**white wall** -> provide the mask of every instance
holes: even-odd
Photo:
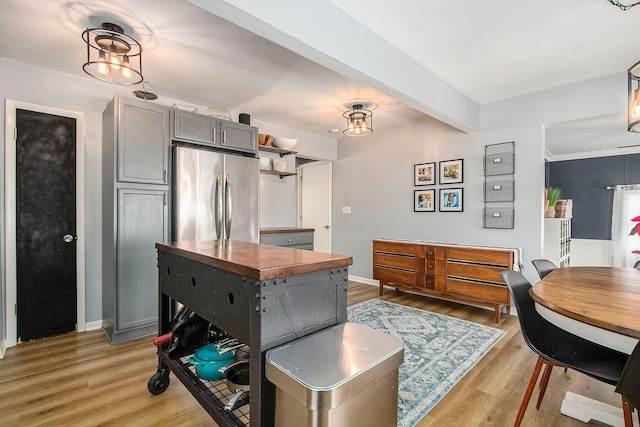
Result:
[[[260,180],[260,227],[295,227],[297,223],[297,180],[295,176],[285,177],[281,180],[278,176],[262,174]],[[335,138],[325,137],[263,121],[256,120],[252,117],[251,125],[259,127],[261,133],[269,134],[275,136],[298,139],[298,143],[294,148],[298,156],[312,159],[333,161],[337,159],[337,142]],[[287,162],[287,171],[295,172],[295,156],[289,155],[282,158]],[[280,159],[279,155],[260,151],[260,157],[267,157],[273,159]]]
[[[533,125],[547,125],[588,118],[617,114],[626,115],[627,101],[627,77],[625,72],[613,75],[607,76],[543,91],[483,105],[481,109],[481,130],[485,131]]]
[[[547,125],[610,115],[626,115],[627,103],[627,74],[623,72],[569,85],[488,104],[482,106],[481,127],[483,131],[506,128],[512,126],[524,126]],[[571,243],[571,265],[585,265],[608,266],[610,262],[611,241],[580,239],[573,239]],[[584,153],[590,157],[596,155],[592,152]],[[581,158],[580,154],[575,156],[567,155],[571,158]]]
[[[0,135],[4,135],[5,99],[8,99],[84,113],[85,117],[85,220],[86,252],[85,278],[86,284],[86,323],[102,320],[101,292],[102,288],[101,179],[102,112],[113,96],[133,97],[131,91],[137,88],[112,85],[87,77],[67,74],[23,63],[5,58],[0,58],[0,97],[2,101],[0,127]],[[273,175],[260,184],[266,188],[261,199],[264,208],[261,213],[266,222],[263,226],[295,226],[296,200],[295,178],[281,180]],[[289,137],[299,138],[300,142],[296,150],[306,157],[333,160],[337,157],[336,140],[331,138],[325,138],[263,122],[256,121],[252,119],[252,125],[264,127],[266,133]],[[204,115],[207,107],[189,104],[181,101],[160,96],[156,103],[170,106],[176,103],[195,107]],[[5,202],[3,172],[0,179],[0,198],[2,235],[4,235]],[[0,300],[5,301],[4,237],[1,241],[2,249],[2,290]],[[0,338],[4,336],[4,301],[0,306]],[[5,141],[0,138],[0,151],[4,165]],[[295,168],[292,156],[288,168]],[[238,112],[232,111],[232,117],[237,117]]]
[[[525,275],[532,281],[538,278],[529,261],[540,256],[542,248],[543,199],[542,190],[544,184],[542,127],[538,126],[509,130],[479,133],[470,135],[458,131],[433,119],[416,120],[407,126],[377,131],[365,138],[345,138],[338,142],[338,160],[334,165],[334,252],[352,256],[354,261],[350,275],[368,278],[372,278],[372,238],[398,238],[430,240],[523,248]],[[484,185],[484,153],[485,145],[515,141],[516,160],[515,177],[515,228],[506,230],[483,229]],[[436,189],[462,186],[464,198],[463,212],[413,212],[413,191],[418,188],[413,186],[413,165],[417,163],[459,159],[464,159],[463,183],[459,185],[435,185]],[[343,206],[351,206],[351,214],[342,214]]]
[[[570,260],[571,266],[611,266],[611,240],[579,239],[572,239],[570,244],[571,246],[571,251]]]
[[[7,59],[0,58],[0,86],[2,90],[2,123],[0,127],[1,134],[4,135],[5,99],[9,99],[83,113],[85,117],[85,197],[86,277],[86,322],[101,320],[101,189],[100,181],[101,161],[101,114],[108,101],[114,94],[111,90],[111,86],[92,79],[79,77],[53,71]],[[6,144],[2,139],[2,153]],[[1,192],[4,201],[4,185]],[[4,217],[4,208],[1,215]]]
[[[544,139],[542,125],[575,119],[624,111],[626,103],[626,81],[623,75],[616,75],[483,106],[481,116],[483,133],[465,134],[432,119],[420,120],[402,128],[379,130],[364,138],[343,138],[337,142],[331,137],[315,136],[252,119],[252,124],[260,126],[261,132],[300,139],[297,150],[305,157],[337,161],[334,168],[334,251],[354,257],[353,275],[371,277],[371,239],[381,237],[404,237],[523,247],[525,258],[525,274],[532,281],[530,260],[541,254],[542,216],[543,154]],[[3,119],[5,98],[85,113],[85,158],[86,311],[86,322],[101,320],[101,113],[113,95],[130,96],[132,88],[110,85],[93,79],[53,71],[0,57],[0,92]],[[485,144],[516,141],[516,222],[514,230],[490,230],[482,228],[482,157]],[[465,207],[463,213],[413,213],[413,164],[447,159],[464,158],[464,187]],[[296,208],[295,179],[262,178],[261,226],[294,226]],[[0,189],[0,205],[4,222],[4,184]],[[182,102],[162,97],[157,102],[166,105]],[[352,206],[352,215],[342,214],[342,206]],[[4,297],[4,265],[2,265],[2,293]],[[4,120],[0,120],[0,134],[4,135]],[[0,152],[4,153],[4,139],[0,143]],[[197,106],[202,114],[206,106]]]

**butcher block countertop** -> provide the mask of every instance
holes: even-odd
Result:
[[[314,228],[308,228],[288,227],[270,227],[266,228],[261,228],[259,233],[263,235],[266,234],[274,234],[289,233],[310,232],[314,232]]]
[[[213,240],[209,241],[188,241],[165,243],[156,243],[156,248],[161,251],[225,270],[257,280],[264,280],[295,275],[334,268],[346,267],[352,264],[352,257],[281,247],[229,240]]]

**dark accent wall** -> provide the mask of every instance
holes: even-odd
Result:
[[[611,224],[612,206],[614,191],[607,190],[607,186],[623,184],[640,184],[640,154],[550,162],[545,165],[545,181],[547,186],[558,187],[562,189],[562,199],[573,199],[572,237],[582,239],[611,240]]]

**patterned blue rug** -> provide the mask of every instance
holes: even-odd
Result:
[[[501,339],[506,332],[498,329],[443,315],[380,300],[373,299],[348,307],[348,321],[363,324],[402,339],[405,346],[404,361],[399,370],[398,426],[405,427],[413,426],[424,417],[457,382]]]

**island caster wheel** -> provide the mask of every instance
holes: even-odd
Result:
[[[148,384],[148,389],[151,394],[156,395],[163,393],[168,387],[170,382],[169,373],[169,369],[160,370],[150,377]]]

